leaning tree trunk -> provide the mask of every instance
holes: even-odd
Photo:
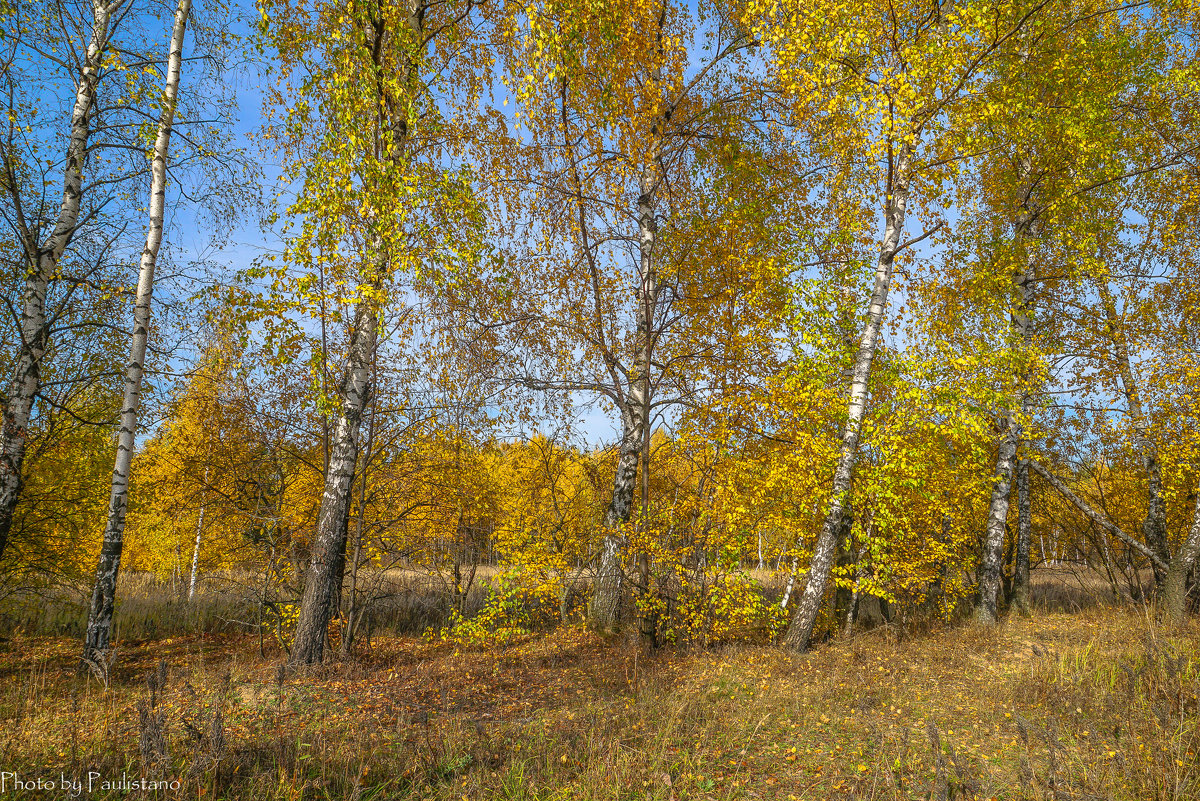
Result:
[[[909,171],[913,145],[906,143],[900,150],[891,171],[893,176],[886,211],[886,223],[867,320],[855,358],[849,393],[847,419],[843,427],[841,448],[834,476],[830,505],[812,557],[805,589],[783,640],[785,647],[799,651],[807,649],[831,572],[837,535],[842,531],[844,514],[848,505],[862,422],[865,415],[872,365],[878,342],[892,278],[895,258],[904,226],[910,183]]]
[[[294,642],[289,661],[294,666],[318,663],[323,659],[328,625],[339,603],[345,557],[349,517],[362,417],[371,392],[371,371],[376,345],[377,314],[374,297],[365,297],[357,303],[352,341],[341,389],[342,405],[332,437],[318,524],[306,577]]]
[[[1044,479],[1097,527],[1106,531],[1121,540],[1128,546],[1145,556],[1155,568],[1166,572],[1169,568],[1169,563],[1148,547],[1134,538],[1106,517],[1097,512],[1056,476],[1036,461],[1029,460],[1030,467]]]
[[[63,191],[58,214],[52,233],[44,243],[38,244],[29,232],[30,228],[18,214],[27,271],[21,302],[20,332],[21,342],[13,376],[4,392],[3,420],[0,429],[0,558],[8,546],[15,512],[23,486],[23,465],[34,400],[40,388],[41,366],[49,347],[45,304],[50,285],[61,257],[76,231],[83,193],[82,178],[101,62],[107,47],[115,4],[109,5],[103,0],[93,0],[93,25],[86,51],[80,63],[79,79],[70,122],[70,134],[66,152]],[[10,181],[9,191],[16,197],[19,187],[15,181]],[[12,163],[6,163],[7,172],[12,173]]]
[[[1163,586],[1163,607],[1167,617],[1173,625],[1183,624],[1186,614],[1187,581],[1200,553],[1200,487],[1198,487],[1196,497],[1192,523],[1187,537],[1165,572],[1165,578]]]
[[[183,40],[192,0],[179,0],[174,18],[160,120],[153,153],[148,231],[140,265],[129,361],[126,367],[124,392],[107,519],[90,607],[83,653],[84,662],[95,660],[109,648],[116,584],[122,552],[128,497],[128,483],[138,424],[138,413],[150,321],[155,269],[162,238],[165,210],[166,165],[181,72]]]

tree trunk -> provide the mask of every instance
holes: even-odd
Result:
[[[1172,624],[1177,626],[1183,623],[1186,615],[1187,580],[1200,554],[1200,488],[1197,488],[1192,524],[1188,535],[1166,571],[1163,587],[1163,605],[1168,619]]]
[[[623,562],[625,539],[612,530],[629,520],[637,483],[639,460],[643,473],[643,496],[648,491],[649,421],[652,386],[650,375],[654,317],[660,290],[653,254],[657,233],[655,197],[663,173],[658,154],[654,156],[652,165],[642,177],[637,207],[639,246],[635,349],[628,391],[621,410],[623,429],[611,500],[604,519],[605,533],[595,587],[589,609],[589,619],[592,626],[602,630],[610,629],[619,622],[623,579]],[[639,556],[639,571],[649,576],[648,561]],[[651,137],[661,137],[660,121],[651,132]],[[641,591],[648,592],[649,587],[644,585]]]
[[[8,546],[15,512],[23,486],[23,465],[34,400],[39,390],[42,362],[49,348],[45,308],[46,297],[59,261],[76,231],[82,199],[82,178],[101,62],[108,44],[112,15],[119,4],[108,5],[104,0],[92,0],[93,24],[86,51],[82,58],[70,124],[70,132],[65,161],[63,191],[59,210],[52,233],[44,243],[37,243],[16,203],[17,223],[21,233],[27,274],[21,300],[21,344],[12,378],[4,392],[3,424],[0,428],[0,558]],[[20,190],[11,177],[15,168],[9,157],[5,157],[5,171],[9,174],[10,192],[16,193]]]
[[[999,444],[995,472],[995,480],[989,505],[980,576],[980,597],[976,612],[977,619],[984,624],[993,624],[997,621],[1002,574],[1001,558],[1004,545],[1005,529],[1010,505],[1016,454],[1020,446],[1024,421],[1030,410],[1029,372],[1025,368],[1016,378],[1015,402],[1004,417],[1004,434]],[[1032,275],[1022,246],[1018,257],[1026,260],[1021,269],[1014,271],[1012,285],[1016,303],[1010,315],[1010,326],[1015,344],[1028,352],[1032,337]],[[1026,158],[1022,164],[1023,182],[1027,188],[1014,224],[1014,238],[1020,246],[1030,235],[1037,212],[1032,203],[1031,194],[1036,183],[1030,180],[1031,162]]]
[[[1030,471],[1028,459],[1020,458],[1017,464],[1016,480],[1018,499],[1018,530],[1012,601],[1016,609],[1023,614],[1029,614],[1031,526]]]
[[[652,165],[643,175],[638,205],[638,215],[641,281],[639,295],[639,312],[638,328],[642,335],[639,364],[635,363],[641,387],[640,396],[642,421],[641,486],[641,506],[643,537],[649,538],[649,476],[652,427],[651,412],[652,386],[650,374],[654,341],[655,314],[659,289],[654,259],[657,225],[655,214],[655,194],[658,188],[660,169],[656,159]],[[657,645],[657,620],[652,608],[651,568],[647,542],[638,556],[640,591],[643,602],[639,617],[640,633],[644,647],[652,651]]]
[[[1037,462],[1029,460],[1030,467],[1039,474],[1091,521],[1099,527],[1104,529],[1144,555],[1156,567],[1165,571],[1169,568],[1168,563],[1160,558],[1156,553],[1129,535],[1116,525],[1092,509],[1089,505],[1073,492],[1060,480]]]
[[[153,153],[149,221],[145,246],[141,257],[129,361],[127,366],[116,456],[112,476],[109,509],[90,607],[83,654],[84,661],[94,660],[108,650],[128,502],[128,483],[138,424],[138,413],[150,320],[156,262],[162,238],[165,210],[166,165],[181,72],[183,40],[192,0],[179,0],[174,17],[163,98],[163,106]]]
[[[857,552],[855,560],[855,579],[848,601],[843,632],[847,637],[852,633],[856,617],[861,584],[865,576],[865,557],[868,551],[869,533],[864,538],[864,542]]]
[[[187,599],[191,601],[194,594],[198,573],[198,563],[202,539],[203,526],[207,504],[207,495],[210,477],[211,465],[212,445],[211,436],[206,451],[206,459],[204,479],[204,487],[205,497],[199,510],[195,536],[190,578]]]
[[[589,624],[600,630],[609,630],[619,622],[621,600],[624,587],[623,557],[624,553],[624,538],[616,529],[630,519],[635,491],[641,441],[641,408],[631,403],[623,413],[622,435],[614,478],[613,494],[603,520],[605,531],[595,585],[589,604]]]
[[[341,650],[344,655],[349,655],[352,650],[356,629],[363,614],[357,603],[358,578],[361,562],[365,525],[367,494],[367,475],[373,453],[377,399],[372,399],[371,412],[367,425],[367,438],[363,460],[363,466],[359,481],[360,488],[356,526],[356,534],[351,568],[349,602],[347,606],[346,620],[342,635]],[[374,383],[378,383],[377,360],[373,365]]]
[[[1141,402],[1139,388],[1132,369],[1125,330],[1116,310],[1115,302],[1106,282],[1102,279],[1097,282],[1106,319],[1106,329],[1113,346],[1122,387],[1127,403],[1130,421],[1134,431],[1135,443],[1140,453],[1147,478],[1147,511],[1143,523],[1143,537],[1146,545],[1164,562],[1169,562],[1171,557],[1167,538],[1165,507],[1161,495],[1161,470],[1157,457],[1157,450],[1149,434],[1149,428]],[[1156,582],[1162,588],[1167,571],[1152,563]]]
[[[341,389],[342,406],[333,433],[321,505],[289,663],[294,666],[318,663],[323,659],[328,624],[340,602],[341,576],[344,567],[351,496],[358,454],[358,441],[363,413],[371,392],[371,367],[375,354],[377,331],[377,312],[373,294],[359,300],[356,307],[352,341]]]
[[[189,602],[193,599],[198,575],[198,563],[202,538],[203,524],[206,507],[202,505],[199,511],[195,537],[193,554],[187,598]]]
[[[978,621],[987,624],[994,624],[997,620],[1002,573],[1002,559],[1015,455],[1020,435],[1020,423],[1010,414],[1006,421],[1006,431],[999,444],[994,485],[989,506],[979,585],[980,597],[976,613]]]
[[[901,147],[894,164],[890,165],[892,178],[886,210],[886,223],[866,325],[863,331],[855,358],[848,400],[847,419],[843,427],[840,453],[834,476],[830,505],[811,560],[806,586],[783,641],[786,647],[798,651],[807,650],[832,567],[836,538],[842,529],[844,513],[848,504],[862,423],[865,413],[873,360],[877,346],[893,273],[894,261],[904,226],[910,184],[909,169],[913,145],[906,143]]]

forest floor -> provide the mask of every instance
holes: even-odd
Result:
[[[729,646],[718,650],[662,651],[646,659],[631,642],[567,628],[484,648],[419,638],[378,637],[365,654],[300,675],[284,675],[278,654],[261,660],[256,636],[189,636],[120,645],[106,687],[96,678],[75,675],[76,639],[13,635],[0,649],[0,798],[393,799],[773,799],[875,798],[1200,799],[1200,625],[1169,633],[1143,611],[1095,609],[1012,617],[991,631],[967,622],[908,636],[891,626],[829,642],[800,657],[769,646]],[[160,789],[129,788],[144,778]]]

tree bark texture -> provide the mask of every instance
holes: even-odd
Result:
[[[374,299],[368,296],[357,303],[351,346],[340,391],[342,401],[339,414],[331,439],[329,459],[315,537],[306,576],[294,641],[289,660],[292,666],[308,665],[320,662],[324,655],[328,625],[340,602],[341,574],[344,567],[352,487],[356,469],[361,421],[372,389],[371,372],[377,340],[377,312]]]
[[[324,488],[289,664],[294,667],[319,663],[324,657],[329,622],[339,610],[346,557],[349,518],[363,416],[372,392],[380,312],[376,299],[389,269],[384,243],[376,232],[368,231],[368,249],[375,260],[370,291],[357,301],[345,371],[339,389],[341,404],[337,420],[329,439]],[[382,23],[373,30],[372,63],[379,101],[378,130],[390,129],[394,138],[389,152],[382,150],[378,136],[372,157],[380,161],[391,159],[396,166],[410,139],[408,113],[399,110],[380,81],[383,48],[389,32]],[[405,24],[418,41],[428,42],[425,26],[426,0],[409,0]],[[399,83],[414,94],[420,91],[414,84],[420,81],[418,60],[410,54],[403,63]]]
[[[199,509],[194,545],[187,599],[191,602],[193,598],[197,580],[199,558],[202,539],[203,526],[207,503],[207,499]],[[205,491],[207,491],[210,473],[210,465],[206,465],[204,479]]]
[[[604,518],[605,534],[589,614],[591,626],[603,630],[610,629],[619,623],[623,591],[625,538],[615,533],[614,528],[629,521],[637,485],[639,461],[642,469],[643,501],[647,501],[650,422],[652,386],[650,374],[654,332],[654,319],[661,289],[654,261],[654,252],[657,236],[656,196],[662,180],[661,143],[663,129],[669,112],[664,112],[649,132],[655,143],[655,151],[641,177],[636,212],[639,245],[634,350],[631,373],[628,377],[628,390],[622,402],[622,436],[614,478],[613,495]],[[648,592],[649,563],[639,555],[639,570],[643,583],[642,592]],[[655,71],[654,80],[661,84],[661,71]],[[643,619],[643,634],[647,624]]]
[[[3,420],[0,426],[0,558],[8,547],[16,508],[23,488],[23,466],[34,401],[40,387],[42,362],[49,348],[45,303],[51,282],[59,261],[76,231],[83,194],[83,173],[101,63],[109,40],[113,16],[122,0],[109,4],[101,0],[92,0],[93,22],[86,49],[81,59],[65,160],[63,193],[51,235],[40,244],[17,210],[27,272],[21,299],[20,333],[21,341],[12,378],[3,391]],[[13,177],[14,167],[9,158],[4,159],[12,193],[19,192]]]
[[[192,0],[179,0],[175,13],[169,49],[166,81],[163,94],[163,105],[153,152],[149,218],[146,242],[141,256],[129,360],[125,372],[125,382],[116,454],[112,476],[109,508],[90,606],[83,655],[85,661],[92,660],[109,649],[116,586],[123,546],[130,471],[138,426],[138,413],[151,315],[155,270],[163,233],[165,210],[166,167],[181,74],[183,42]]]
[[[1002,572],[1003,550],[1016,451],[1020,435],[1020,423],[1010,415],[1006,421],[1006,430],[999,444],[994,482],[989,505],[979,582],[980,599],[976,612],[977,619],[986,624],[993,624],[997,621]]]
[[[1023,421],[1030,411],[1029,371],[1023,370],[1016,378],[1016,390],[1013,404],[1003,417],[1003,434],[998,447],[994,483],[989,504],[979,581],[980,598],[976,611],[977,620],[985,624],[994,624],[998,618],[1002,579],[1004,542],[1018,452],[1023,432]],[[1010,316],[1010,327],[1014,343],[1027,351],[1032,341],[1032,323],[1031,312],[1033,297],[1032,271],[1027,263],[1013,273],[1012,288],[1015,304]],[[1030,181],[1031,164],[1027,159],[1022,166],[1026,188],[1024,198],[1014,224],[1014,238],[1019,245],[1030,237],[1036,214],[1030,195],[1034,183]],[[1024,258],[1024,248],[1020,248],[1021,257]]]
[[[361,563],[367,504],[367,472],[372,459],[374,447],[375,415],[377,409],[376,398],[372,398],[371,414],[368,420],[366,445],[363,457],[363,465],[359,478],[359,496],[354,547],[351,568],[349,595],[349,601],[347,605],[345,626],[342,635],[341,650],[344,655],[349,655],[352,650],[356,632],[363,613],[357,602],[358,578]],[[373,365],[373,383],[378,384],[377,360]]]
[[[1173,625],[1183,624],[1186,614],[1186,599],[1188,578],[1200,554],[1200,488],[1197,488],[1192,524],[1188,534],[1179,551],[1171,561],[1165,573],[1163,588],[1163,606],[1167,617]]]
[[[1027,614],[1030,610],[1029,602],[1030,590],[1031,512],[1030,483],[1030,470],[1028,458],[1021,458],[1017,462],[1016,481],[1018,500],[1018,531],[1013,583],[1013,592],[1012,603],[1020,613]]]
[[[904,144],[891,167],[892,177],[886,209],[886,220],[867,321],[859,342],[849,392],[847,416],[842,432],[840,453],[834,475],[831,502],[812,556],[805,588],[783,640],[784,646],[802,652],[807,649],[829,579],[835,554],[836,539],[843,527],[843,520],[848,504],[862,423],[866,410],[872,365],[877,347],[893,275],[894,261],[904,227],[910,183],[909,173],[912,145]]]

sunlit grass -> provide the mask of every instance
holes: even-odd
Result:
[[[262,798],[601,799],[1035,798],[1186,799],[1199,795],[1197,699],[1200,688],[1200,636],[1196,629],[1167,633],[1145,612],[1101,609],[1010,618],[994,631],[964,623],[911,635],[891,626],[834,641],[798,657],[769,646],[734,646],[708,651],[661,651],[649,659],[626,638],[603,639],[575,627],[520,638],[504,646],[467,648],[424,638],[376,637],[370,650],[302,675],[281,672],[282,653],[273,647],[262,660],[254,635],[181,636],[121,647],[107,688],[73,670],[78,644],[73,638],[15,636],[0,655],[0,769],[25,777],[99,774],[179,782],[179,790],[93,793],[92,797]],[[48,798],[31,790],[12,798]]]

